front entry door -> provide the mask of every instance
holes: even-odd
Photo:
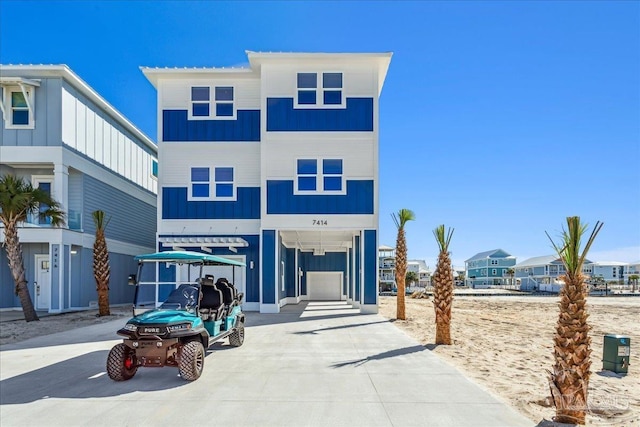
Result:
[[[35,306],[36,310],[41,310],[48,311],[50,307],[50,289],[51,285],[50,272],[49,255],[35,255],[35,275],[36,279],[35,288]]]

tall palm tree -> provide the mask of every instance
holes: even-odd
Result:
[[[515,274],[515,270],[512,268],[510,268],[506,270],[506,274],[510,277],[510,283],[512,288],[515,288],[513,279]]]
[[[436,325],[436,333],[435,344],[451,345],[450,327],[453,298],[454,282],[452,267],[449,251],[449,247],[452,235],[454,230],[450,228],[445,232],[445,226],[442,224],[432,231],[439,247],[439,252],[437,264],[433,279],[434,281],[434,289],[433,293]]]
[[[407,265],[407,251],[405,231],[405,226],[407,222],[415,219],[415,214],[411,210],[402,208],[396,213],[391,215],[397,228],[396,253],[396,258],[395,275],[397,286],[397,319],[402,320],[406,320],[405,305],[405,284]]]
[[[18,229],[21,223],[27,220],[28,215],[37,213],[43,217],[50,218],[51,225],[56,226],[64,225],[65,213],[60,209],[60,205],[47,193],[34,187],[28,182],[9,173],[0,177],[0,220],[4,227],[5,238],[4,243],[6,250],[9,266],[15,283],[15,293],[19,298],[25,318],[27,322],[39,320],[28,289],[21,244],[18,235]]]
[[[556,409],[555,421],[562,423],[584,424],[587,406],[590,371],[591,339],[589,335],[588,313],[586,305],[588,293],[588,285],[582,271],[584,261],[591,246],[603,223],[597,222],[581,253],[580,251],[581,239],[587,228],[587,224],[582,224],[578,216],[567,217],[567,229],[563,229],[560,243],[556,244],[547,234],[565,267],[566,272],[562,279],[565,283],[560,292],[559,314],[554,337],[554,361],[553,372],[549,371],[549,382],[550,390]]]
[[[110,315],[109,293],[110,266],[109,263],[109,254],[105,237],[105,230],[111,219],[105,221],[105,212],[98,210],[92,213],[93,218],[96,229],[96,234],[93,249],[93,265],[94,275],[98,296],[99,316],[106,316]]]

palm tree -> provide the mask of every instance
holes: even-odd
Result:
[[[0,219],[4,227],[5,239],[4,244],[7,254],[8,262],[15,284],[15,293],[19,298],[25,318],[27,322],[39,320],[28,289],[21,244],[18,237],[19,224],[27,220],[28,215],[37,213],[43,217],[51,219],[51,225],[56,226],[64,225],[65,213],[60,209],[60,205],[49,194],[13,175],[7,174],[0,177]]]
[[[629,278],[630,282],[633,284],[632,291],[634,293],[635,293],[638,282],[638,281],[640,278],[640,276],[636,274],[632,274],[634,275],[630,275]]]
[[[419,282],[419,278],[417,273],[413,271],[408,271],[405,276],[405,284],[408,284],[409,286],[417,282]]]
[[[584,424],[587,406],[590,371],[591,339],[589,335],[588,315],[586,304],[588,293],[588,285],[582,271],[583,263],[590,248],[603,223],[597,222],[581,253],[580,254],[581,239],[587,228],[587,224],[581,224],[579,216],[567,217],[567,229],[563,229],[560,243],[556,244],[547,234],[565,267],[566,272],[562,279],[565,283],[560,292],[559,314],[554,337],[554,361],[553,372],[549,371],[549,382],[550,390],[556,409],[555,421],[562,423]]]
[[[515,288],[513,279],[515,274],[515,270],[512,268],[510,268],[506,270],[506,274],[510,277],[510,283],[512,288]]]
[[[105,230],[110,220],[105,221],[105,212],[98,210],[92,213],[93,218],[96,229],[96,235],[93,247],[93,265],[94,275],[98,296],[99,316],[106,316],[110,315],[109,298],[109,283],[110,275],[109,254],[105,237]]]
[[[402,320],[406,320],[405,305],[405,282],[407,266],[407,250],[405,232],[405,226],[407,222],[415,219],[415,215],[411,210],[402,208],[397,214],[391,214],[398,231],[396,243],[396,264],[395,268],[396,272],[395,276],[397,285],[397,319]]]
[[[433,232],[439,247],[439,252],[437,264],[433,279],[434,279],[434,289],[433,293],[436,325],[436,333],[435,344],[451,345],[450,326],[453,297],[453,286],[454,282],[451,261],[449,251],[449,246],[454,229],[449,228],[445,234],[445,226],[440,224]]]

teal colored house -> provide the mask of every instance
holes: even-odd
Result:
[[[514,271],[514,267],[516,263],[516,258],[502,249],[496,249],[476,254],[476,255],[465,261],[466,280],[466,284],[472,288],[487,288],[495,286],[506,286],[510,285],[512,281],[512,277],[510,273]]]

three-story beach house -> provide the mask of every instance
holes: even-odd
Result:
[[[378,250],[378,177],[379,97],[391,58],[391,53],[271,53],[247,52],[250,66],[244,68],[210,68],[164,69],[143,67],[142,71],[157,90],[159,150],[158,250],[182,249],[208,252],[243,261],[247,267],[234,277],[236,287],[245,293],[245,309],[279,313],[281,306],[303,300],[346,300],[364,312],[377,312]],[[174,286],[162,282],[183,280],[190,273],[179,267],[170,266],[158,272],[158,296],[162,296]],[[210,275],[230,278],[232,272],[221,267],[210,267]]]
[[[110,220],[105,232],[110,253],[111,278],[109,298],[112,304],[131,302],[133,290],[127,284],[127,275],[136,271],[134,255],[155,249],[156,183],[153,173],[157,152],[157,146],[135,126],[65,65],[0,65],[2,128],[0,134],[0,175],[12,174],[51,194],[66,214],[66,225],[60,228],[52,228],[49,220],[36,214],[19,226],[18,235],[22,244],[22,251],[29,290],[37,310],[55,312],[92,307],[97,304],[97,295],[93,273],[92,247],[95,235],[92,212],[102,209]],[[14,293],[13,279],[9,269],[5,249],[0,246],[0,308],[7,309],[21,307]],[[3,228],[0,223],[0,243],[4,238]]]
[[[467,285],[473,288],[487,288],[493,286],[507,286],[510,282],[509,270],[516,264],[516,258],[500,248],[490,251],[482,252],[477,254],[465,261],[465,268]]]

